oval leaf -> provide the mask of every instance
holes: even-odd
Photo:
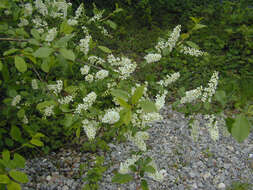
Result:
[[[19,56],[15,56],[15,66],[18,70],[19,71],[23,73],[24,72],[27,70],[27,65],[23,58]]]
[[[6,175],[0,175],[0,184],[8,184],[10,181],[9,177]]]
[[[15,180],[21,183],[27,183],[29,181],[27,175],[24,173],[19,171],[13,170],[12,169],[9,173],[10,176]]]
[[[99,49],[106,53],[112,53],[112,51],[108,48],[104,46],[98,46]]]
[[[232,136],[239,142],[243,142],[248,136],[250,132],[250,125],[248,119],[244,116],[246,115],[241,114],[236,117],[235,121],[232,126]]]
[[[48,47],[40,47],[40,48],[36,50],[33,54],[35,57],[41,58],[45,58],[49,56],[53,51],[54,50]]]
[[[73,61],[75,60],[75,55],[72,50],[68,50],[64,48],[61,48],[59,51],[62,56],[66,59]]]

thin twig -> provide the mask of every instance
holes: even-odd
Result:
[[[28,40],[26,39],[21,39],[7,38],[0,38],[0,41],[11,41],[24,42],[28,42]]]

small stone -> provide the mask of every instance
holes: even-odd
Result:
[[[253,154],[249,154],[249,158],[252,159],[253,159]]]
[[[234,151],[234,148],[231,146],[227,146],[227,147],[230,151]]]
[[[69,187],[66,185],[65,184],[62,188],[62,190],[69,190]]]
[[[45,180],[50,181],[52,177],[50,175],[45,178],[47,179]]]
[[[218,185],[218,189],[225,189],[226,187],[227,186],[223,183],[221,183]]]
[[[208,180],[206,179],[208,178],[212,175],[208,172],[203,175],[204,180]]]

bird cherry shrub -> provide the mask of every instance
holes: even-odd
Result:
[[[20,154],[25,154],[26,150],[40,148],[45,152],[59,148],[65,143],[71,141],[79,142],[84,141],[83,146],[86,151],[96,152],[97,149],[108,150],[108,143],[115,143],[127,140],[131,141],[140,151],[133,154],[131,158],[122,163],[112,182],[123,183],[135,179],[142,189],[148,189],[147,181],[143,178],[145,172],[153,179],[161,181],[166,174],[164,170],[159,170],[152,159],[144,155],[147,148],[145,142],[149,137],[147,130],[150,123],[162,119],[159,112],[165,105],[168,87],[180,77],[180,72],[170,73],[163,79],[156,82],[155,89],[156,96],[150,96],[151,87],[148,81],[140,82],[135,79],[134,73],[138,67],[145,73],[145,65],[157,64],[161,61],[172,59],[172,51],[191,56],[206,56],[205,52],[198,50],[193,42],[187,40],[192,32],[204,27],[196,17],[194,27],[188,33],[181,33],[181,25],[176,26],[166,39],[160,39],[157,44],[144,58],[142,64],[138,64],[125,56],[117,56],[108,48],[99,44],[93,34],[99,33],[109,40],[112,36],[109,31],[116,30],[117,26],[110,18],[122,10],[117,5],[114,12],[106,15],[104,10],[98,10],[94,4],[93,16],[87,16],[82,3],[76,10],[72,10],[72,5],[63,0],[59,1],[39,0],[33,1],[3,0],[0,4],[0,13],[2,20],[0,24],[1,43],[0,76],[1,101],[0,108],[0,135],[1,139],[0,146],[2,154],[0,161],[0,189],[16,190],[21,188],[20,183],[28,183],[28,176],[18,169],[25,167],[25,158]],[[224,125],[224,116],[219,119],[214,115],[218,112],[211,109],[212,98],[218,85],[218,72],[214,71],[213,75],[205,88],[201,86],[189,91],[181,91],[182,96],[172,105],[192,118],[190,124],[193,138],[197,140],[198,132],[198,121],[194,119],[195,113],[204,113],[207,120],[207,125],[212,139],[217,140],[219,136],[219,127]],[[89,170],[85,179],[87,183],[84,189],[98,189],[98,182],[106,169],[103,165],[103,157],[97,157],[94,167]],[[239,140],[246,138],[249,128],[247,119],[242,116],[238,116],[233,123],[237,124],[232,129],[232,134],[239,134]],[[216,95],[217,99],[223,102],[223,93]],[[243,134],[239,129],[243,122]],[[132,177],[133,172],[138,178]]]

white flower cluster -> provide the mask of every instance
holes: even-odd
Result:
[[[168,47],[169,47],[169,52],[171,52],[175,46],[180,36],[181,29],[181,25],[176,26],[173,30],[173,31],[170,35],[170,36],[166,43],[164,40],[159,41],[157,45],[156,44],[155,48],[160,54],[162,51],[162,50]]]
[[[47,35],[45,39],[45,41],[50,42],[52,42],[57,35],[57,28],[55,27],[49,30]]]
[[[22,121],[24,124],[28,124],[29,121],[28,120],[25,114]]]
[[[133,136],[129,133],[126,135],[127,139],[135,144],[141,151],[145,151],[147,150],[145,140],[148,140],[149,138],[149,133],[141,131],[138,132]]]
[[[211,139],[215,141],[219,139],[219,135],[218,122],[215,118],[215,115],[211,114],[213,115],[205,115],[204,117],[207,121],[206,126],[209,132]]]
[[[34,26],[38,31],[39,33],[43,33],[45,29],[47,30],[48,29],[48,25],[46,21],[44,21],[39,17],[35,17],[35,19],[32,19],[32,21],[34,25]]]
[[[18,95],[14,97],[11,104],[13,106],[15,106],[20,103],[21,99],[21,97],[22,96]]]
[[[98,27],[101,31],[102,34],[108,37],[112,37],[108,32],[103,26],[98,26]]]
[[[32,4],[28,3],[27,2],[24,6],[24,16],[26,17],[32,15],[33,9]]]
[[[63,87],[63,82],[60,80],[55,81],[58,83],[54,85],[49,85],[47,86],[49,90],[53,90],[54,91],[54,95],[55,93],[56,95],[61,92],[61,91]]]
[[[20,27],[27,26],[29,23],[27,19],[23,18],[21,18],[20,21],[21,22],[17,25]]]
[[[175,72],[177,73],[173,73],[172,75],[167,75],[165,79],[163,80],[161,80],[157,83],[159,84],[165,87],[166,87],[170,84],[176,81],[180,77],[180,73],[179,72]]]
[[[159,113],[155,112],[150,112],[152,113],[146,113],[141,115],[140,117],[142,121],[142,126],[139,126],[142,128],[146,126],[146,124],[156,121],[164,120],[163,119],[163,118]]]
[[[101,80],[105,78],[109,75],[109,72],[107,70],[103,70],[103,69],[99,71],[96,73],[96,74],[95,78],[99,80]]]
[[[83,3],[81,3],[77,10],[75,12],[75,19],[78,19],[84,11]]]
[[[85,35],[87,36],[83,39],[81,39],[79,44],[80,50],[81,51],[86,55],[88,54],[89,50],[89,43],[91,39],[91,36],[89,35]]]
[[[107,60],[112,66],[119,66],[118,68],[113,71],[120,73],[118,74],[122,75],[118,78],[123,79],[125,79],[129,77],[131,73],[133,73],[135,70],[137,65],[135,64],[137,63],[132,63],[130,59],[126,58],[127,57],[116,58],[111,54],[112,55],[108,55]]]
[[[87,75],[89,73],[90,67],[86,65],[85,65],[81,68],[80,69],[82,75]]]
[[[211,98],[215,93],[218,83],[218,73],[219,72],[215,71],[212,76],[208,84],[208,87],[204,88],[204,90],[202,91],[204,91],[202,96],[201,101],[204,102],[207,100],[209,101],[207,102],[211,102]]]
[[[47,6],[41,1],[43,0],[36,0],[35,2],[35,6],[39,13],[43,15],[44,16],[48,15],[48,11]]]
[[[94,15],[88,22],[89,23],[97,21],[101,19],[103,15],[103,11],[100,11],[100,12]]]
[[[84,99],[83,97],[83,104],[78,104],[78,105],[75,111],[76,114],[80,114],[82,110],[86,110],[90,107],[92,106],[95,101],[97,97],[97,96],[95,92],[93,92],[89,93]]]
[[[50,105],[52,106],[47,106],[44,111],[44,117],[46,117],[44,118],[49,117],[55,113],[53,111],[54,105]]]
[[[94,121],[89,121],[86,119],[82,121],[83,127],[84,130],[87,136],[90,141],[94,139],[96,134],[98,123]]]
[[[88,59],[91,64],[101,64],[105,63],[105,61],[99,57],[95,56],[90,56]]]
[[[135,162],[139,160],[140,156],[138,155],[132,155],[132,158],[127,159],[124,163],[120,163],[120,166],[119,173],[124,174],[126,174],[130,172],[129,166],[134,164]]]
[[[151,53],[147,55],[143,58],[145,59],[147,63],[152,63],[160,61],[161,57],[162,57],[161,54],[153,54]]]
[[[167,171],[163,169],[159,171],[158,170],[156,165],[152,160],[151,163],[149,165],[153,167],[155,169],[155,173],[152,173],[148,172],[147,175],[151,178],[157,181],[161,182],[163,181],[165,176],[167,176]]]
[[[187,91],[185,96],[181,98],[180,103],[183,104],[192,102],[197,99],[197,98],[201,96],[202,92],[202,86],[201,86],[197,88],[189,91]]]
[[[67,17],[67,10],[69,6],[73,6],[72,5],[71,3],[66,3],[65,0],[64,1],[60,1],[58,2],[54,1],[49,3],[48,7],[52,7],[54,8],[50,10],[57,10],[55,11],[51,11],[50,17],[51,15],[54,18],[61,18],[63,19]]]
[[[68,104],[73,101],[73,97],[70,95],[66,96],[64,98],[58,99],[58,102],[61,104]]]
[[[38,88],[38,84],[36,79],[32,79],[31,84],[33,90],[37,90]]]
[[[194,141],[197,141],[199,134],[200,127],[199,126],[199,121],[195,119],[191,124],[190,122],[191,130],[191,136]]]
[[[201,51],[197,49],[185,46],[183,46],[183,48],[179,51],[182,53],[186,55],[196,56],[196,57],[204,55],[205,52]]]
[[[168,92],[169,91],[164,90],[166,91],[161,95],[157,94],[156,97],[155,105],[158,110],[160,110],[163,106],[164,108],[165,103],[165,99]]]
[[[74,26],[78,24],[78,21],[74,19],[68,19],[67,22],[70,26]]]
[[[108,111],[104,116],[102,119],[103,124],[104,123],[113,124],[119,121],[120,117],[119,113],[116,111]]]
[[[90,83],[93,82],[94,78],[92,74],[88,74],[85,78],[86,81]]]

